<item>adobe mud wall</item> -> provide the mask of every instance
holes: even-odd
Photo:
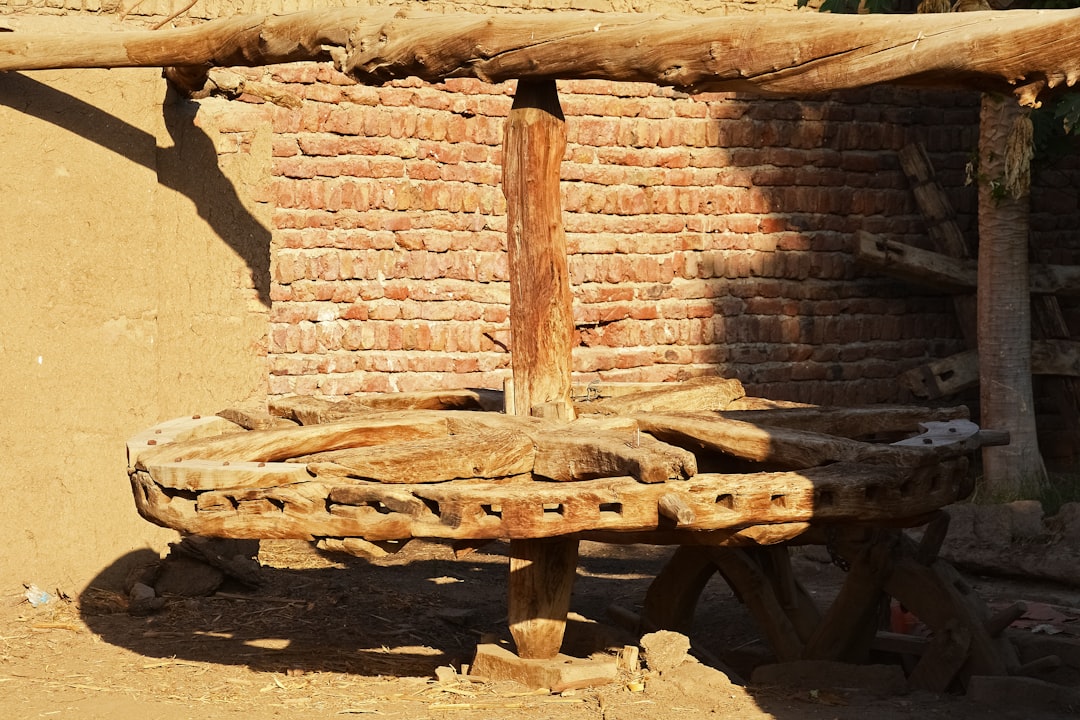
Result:
[[[267,149],[237,162],[218,158],[212,133],[192,125],[191,105],[167,105],[165,84],[156,70],[101,70],[0,74],[0,191],[4,204],[0,227],[3,280],[0,286],[0,354],[3,370],[3,411],[0,418],[0,593],[7,599],[28,583],[72,593],[135,549],[148,547],[156,554],[175,534],[154,527],[137,516],[126,479],[125,438],[164,419],[266,393],[269,215],[242,195],[245,182],[268,171],[270,139],[267,130],[251,142]]]

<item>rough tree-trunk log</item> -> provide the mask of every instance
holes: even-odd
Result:
[[[520,81],[507,122],[503,154],[503,189],[507,202],[507,250],[510,280],[511,356],[513,365],[515,414],[551,414],[569,420],[573,418],[570,403],[573,322],[566,239],[562,224],[560,169],[566,145],[566,128],[554,81]]]
[[[562,225],[560,168],[566,145],[566,128],[554,80],[523,80],[518,83],[514,102],[508,117],[503,148],[503,189],[507,202],[507,237],[511,303],[510,310],[514,411],[517,415],[540,415],[570,421],[574,415],[570,401],[573,322],[566,241]],[[510,542],[509,628],[522,658],[549,659],[558,654],[563,638],[578,556],[577,538],[555,538],[551,540],[517,539]]]
[[[984,488],[992,498],[1015,499],[1024,487],[1039,487],[1047,475],[1038,447],[1033,402],[1031,363],[1031,311],[1028,273],[1029,193],[1026,182],[1017,187],[1006,181],[1010,162],[1016,172],[1030,161],[1007,153],[1010,135],[1026,111],[1010,99],[984,93],[980,121],[979,158],[979,215],[978,310],[981,425],[1010,432],[1010,445],[983,449]]]
[[[80,67],[183,67],[175,76],[193,90],[204,81],[206,68],[331,59],[361,81],[380,82],[412,75],[428,80],[468,76],[494,81],[514,79],[586,78],[653,82],[695,91],[736,91],[778,95],[811,94],[882,83],[969,88],[1016,94],[1029,105],[1047,88],[1074,84],[1080,76],[1080,10],[987,12],[933,15],[821,15],[809,13],[783,17],[780,33],[775,18],[762,16],[699,18],[635,14],[560,13],[540,15],[397,14],[395,7],[308,12],[282,16],[240,16],[183,29],[124,33],[0,33],[0,71]]]

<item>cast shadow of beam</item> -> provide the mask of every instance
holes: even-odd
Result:
[[[192,201],[199,215],[247,264],[261,304],[270,307],[270,231],[246,209],[231,180],[223,174],[218,164],[218,154],[211,139],[193,123],[199,104],[180,98],[169,88],[162,110],[165,127],[174,142],[170,148],[158,147],[154,136],[97,107],[20,73],[0,73],[0,104],[58,126],[156,172],[160,184],[178,192]],[[157,149],[152,155],[137,150],[148,146]]]

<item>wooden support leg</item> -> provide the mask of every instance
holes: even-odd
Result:
[[[578,541],[565,539],[543,540],[526,539],[510,541],[509,614],[510,631],[515,641],[519,657],[527,659],[551,659],[557,654],[562,643],[573,582],[575,577],[578,557]]]
[[[740,598],[764,632],[771,648],[780,662],[796,660],[802,656],[803,644],[791,620],[784,611],[769,579],[759,565],[743,550],[717,547],[708,549],[711,558],[732,588]]]
[[[861,548],[852,560],[850,569],[840,592],[805,648],[804,655],[806,659],[865,662],[878,628],[878,613],[883,597],[883,586],[893,570],[898,532],[881,537],[872,538],[869,543]]]
[[[804,642],[809,641],[821,622],[821,615],[812,597],[793,572],[788,546],[773,545],[754,549],[750,548],[746,551],[755,559],[769,579],[781,607],[792,623],[800,639]]]
[[[645,598],[640,630],[647,633],[656,630],[673,630],[689,635],[697,602],[704,588],[717,569],[705,547],[695,546],[680,546],[651,584]]]

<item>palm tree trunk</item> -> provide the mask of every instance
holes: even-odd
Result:
[[[1028,121],[1027,112],[1012,99],[984,93],[981,107],[979,147],[979,202],[978,327],[981,421],[983,427],[1010,432],[1010,445],[983,448],[983,492],[994,500],[1011,500],[1038,489],[1046,480],[1046,471],[1037,444],[1031,370],[1031,309],[1028,272],[1030,136],[1016,132]]]

